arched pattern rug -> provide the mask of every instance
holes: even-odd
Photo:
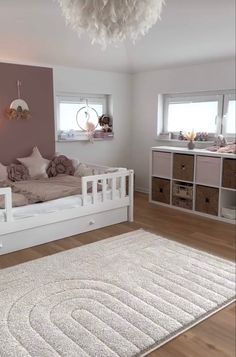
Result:
[[[140,230],[60,253],[0,271],[0,357],[18,356],[49,357],[59,356],[78,357],[130,357],[143,356],[152,350],[168,341],[233,301],[235,292],[235,267],[233,263],[141,230]]]

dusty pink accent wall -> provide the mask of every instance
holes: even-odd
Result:
[[[54,110],[53,91],[53,73],[51,68],[46,68],[30,66],[0,63],[0,162],[4,164],[8,164],[14,161],[18,157],[23,157],[30,154],[34,145],[38,147],[44,157],[51,158],[55,152]],[[8,120],[4,112],[13,100],[17,98],[17,80],[21,80],[21,96],[28,104],[32,117],[28,120]]]

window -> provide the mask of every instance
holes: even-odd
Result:
[[[86,122],[89,115],[89,121],[93,123],[97,129],[101,129],[98,123],[98,117],[107,112],[107,96],[105,95],[98,96],[92,95],[81,96],[77,95],[57,95],[57,131],[60,138],[67,139],[81,139],[86,138]]]
[[[235,135],[235,95],[232,93],[225,93],[221,92],[215,93],[202,92],[202,93],[193,94],[171,95],[164,95],[163,131],[173,133],[174,137],[181,131],[186,132],[190,131],[201,132],[207,132],[210,136],[214,136],[217,134],[223,134],[227,136]]]

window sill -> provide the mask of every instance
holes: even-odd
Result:
[[[114,135],[114,133],[113,132],[109,132],[95,131],[91,139],[90,137],[89,137],[87,132],[76,133],[75,135],[68,136],[64,136],[62,137],[58,135],[56,139],[56,142],[71,142],[90,141],[100,141],[109,140],[113,139]]]
[[[87,141],[91,141],[87,138],[82,138],[84,139],[79,139],[61,140],[59,139],[55,141],[58,143],[71,143],[76,142]],[[113,137],[109,138],[93,138],[92,141],[109,141],[113,139]]]
[[[160,141],[167,142],[172,143],[170,142],[177,143],[175,142],[182,143],[186,143],[189,141],[187,140],[170,139],[166,139],[160,136],[157,136],[156,139],[156,141]],[[194,143],[203,144],[213,144],[214,142],[214,140],[209,140],[207,141],[194,141]]]

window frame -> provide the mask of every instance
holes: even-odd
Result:
[[[86,100],[88,100],[88,104],[90,105],[90,103],[95,104],[102,104],[103,108],[103,114],[106,114],[108,109],[108,95],[91,94],[71,93],[61,93],[61,92],[56,94],[56,120],[55,127],[57,140],[60,141],[58,137],[58,133],[61,131],[60,126],[60,103],[64,103],[83,104],[86,105]],[[72,139],[70,141],[84,140],[88,138],[87,135],[87,131],[83,130],[78,127],[78,129],[73,131],[76,133],[76,138]],[[100,128],[95,129],[99,131]],[[69,138],[65,140],[69,140]]]
[[[184,93],[166,94],[162,95],[163,97],[162,133],[168,133],[168,108],[170,103],[180,103],[197,102],[201,102],[218,101],[218,112],[215,119],[216,123],[216,131],[212,133],[208,133],[209,140],[213,139],[215,136],[221,134],[226,135],[225,130],[226,126],[225,125],[226,116],[227,112],[227,107],[226,103],[228,104],[229,100],[235,97],[235,90],[229,90],[223,91],[208,91],[196,92]],[[171,132],[175,140],[178,136],[179,132]],[[228,133],[226,137],[231,137],[234,135],[228,135]]]
[[[226,93],[224,96],[223,110],[222,117],[222,124],[221,131],[223,135],[227,138],[235,138],[236,134],[236,133],[230,134],[226,132],[227,125],[226,121],[227,119],[228,107],[229,101],[233,100],[236,101],[236,93],[232,91],[233,92]]]

